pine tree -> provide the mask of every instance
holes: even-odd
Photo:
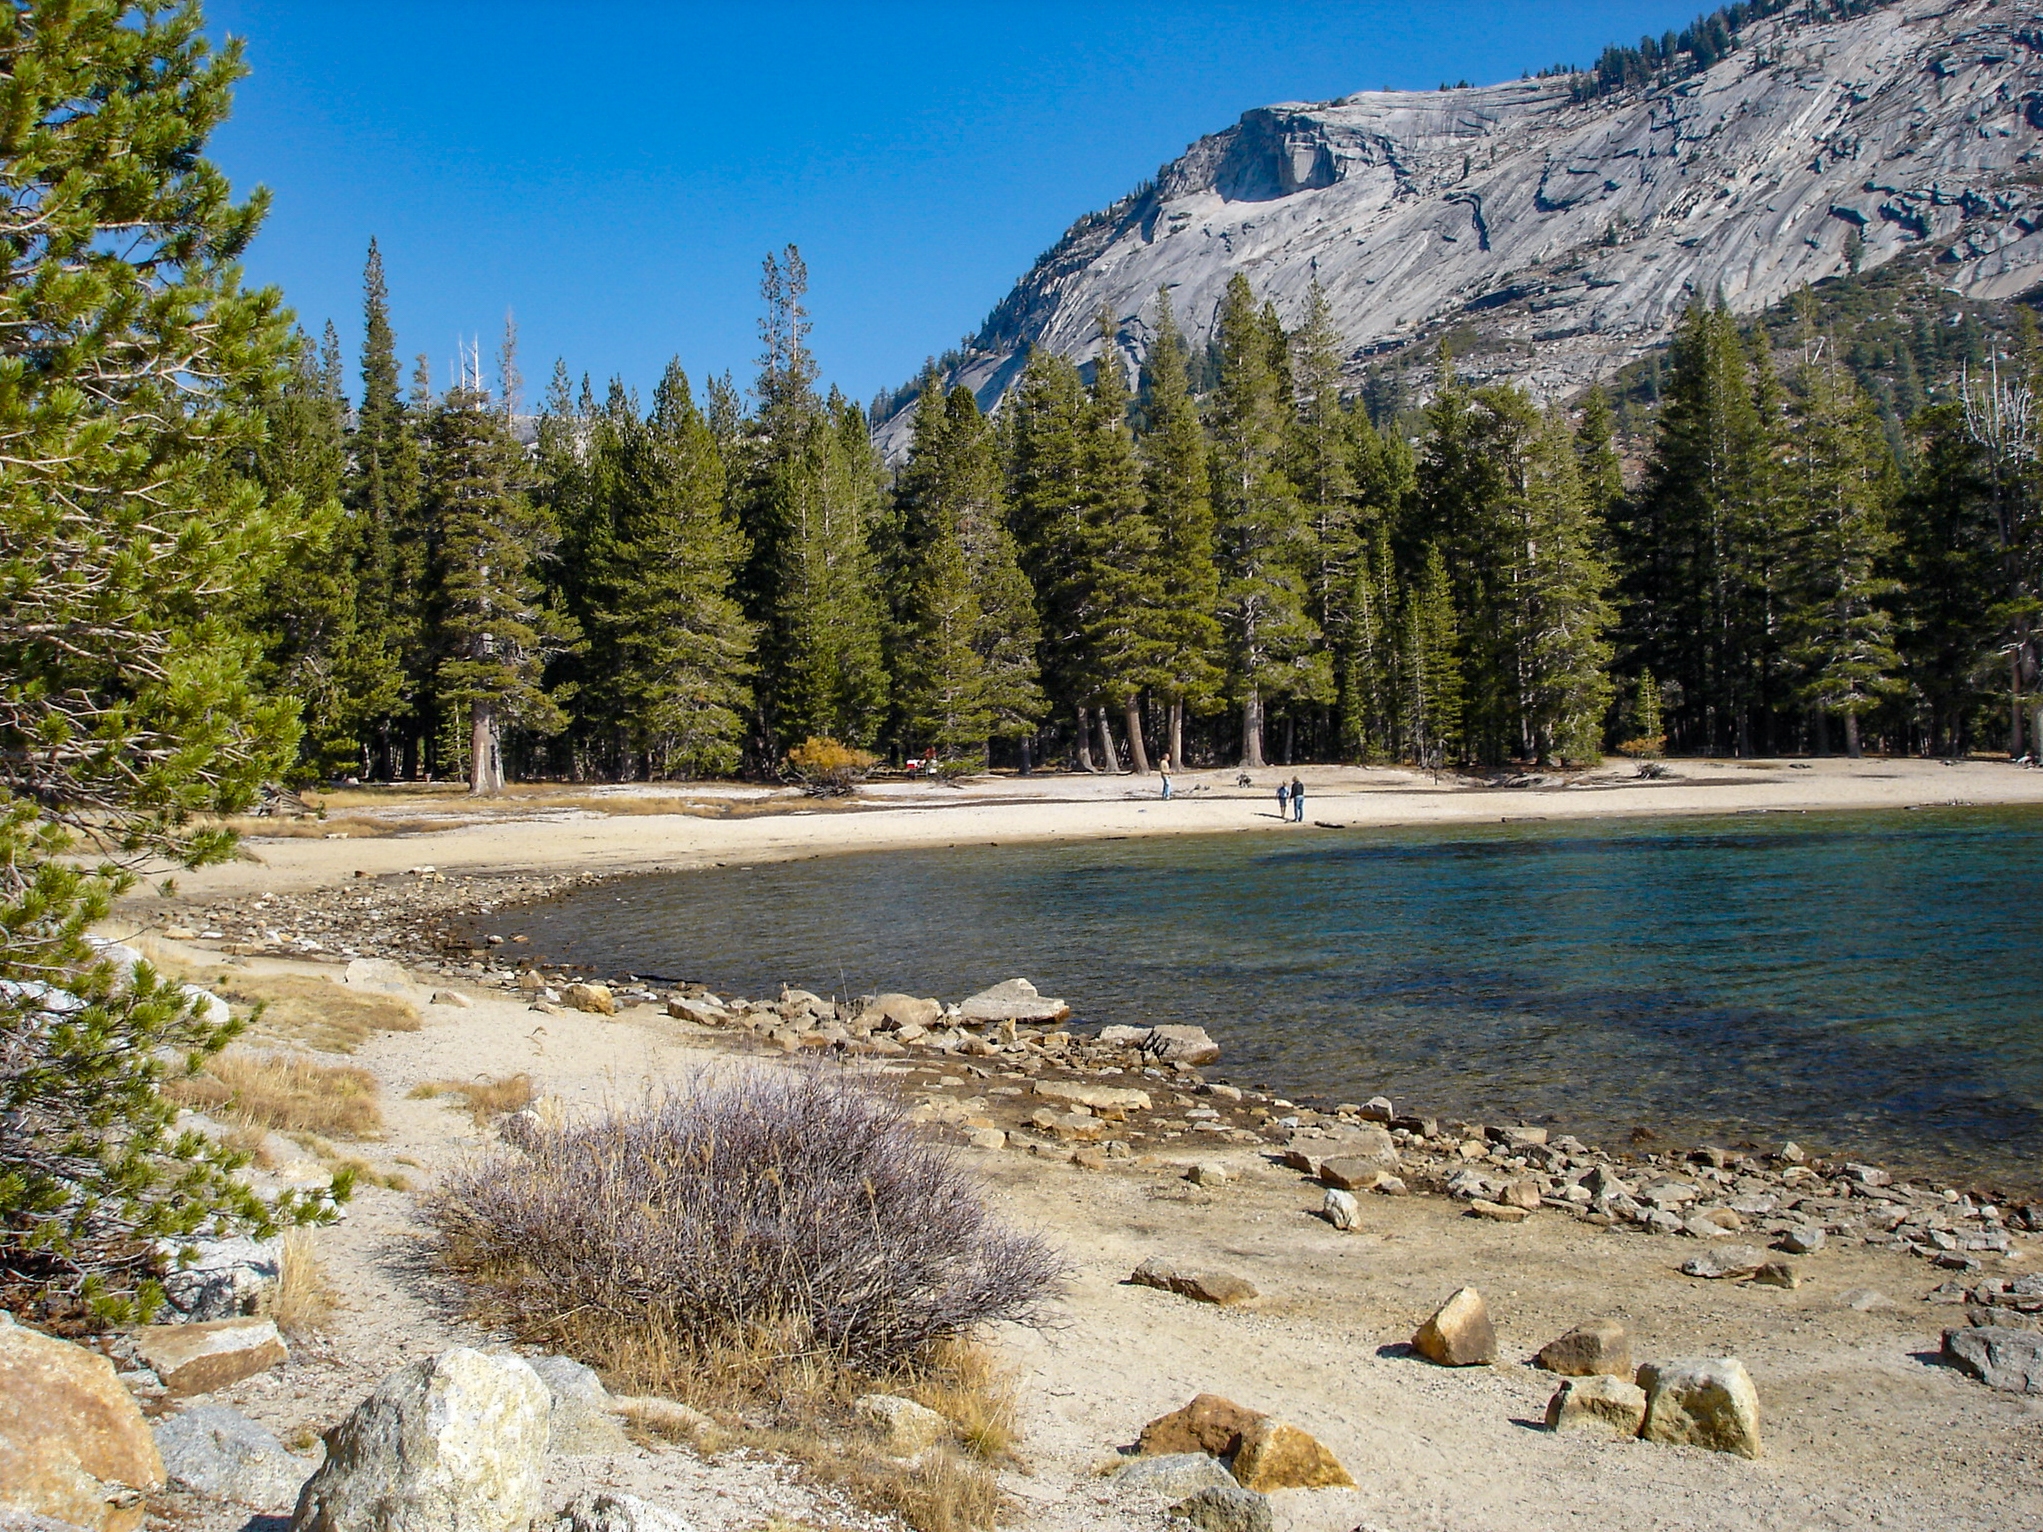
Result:
[[[1035,587],[1040,618],[1043,684],[1054,704],[1076,716],[1075,747],[1081,769],[1092,771],[1092,680],[1085,637],[1094,616],[1093,521],[1087,489],[1084,434],[1087,399],[1075,367],[1044,349],[1031,352],[1010,407],[1010,501],[1025,562]]]
[[[1157,684],[1166,694],[1166,756],[1172,769],[1185,770],[1183,732],[1186,709],[1202,710],[1217,697],[1224,676],[1214,661],[1221,643],[1213,510],[1210,500],[1205,437],[1188,386],[1185,346],[1172,312],[1167,289],[1159,289],[1156,336],[1144,364],[1148,427],[1139,444],[1148,514],[1157,536],[1155,555],[1159,587],[1155,624]]]
[[[1330,693],[1331,671],[1310,612],[1310,529],[1295,489],[1282,465],[1290,396],[1283,350],[1274,345],[1268,316],[1257,309],[1247,279],[1237,272],[1228,284],[1215,327],[1221,362],[1212,405],[1209,469],[1222,577],[1221,616],[1228,643],[1231,678],[1242,708],[1242,765],[1265,765],[1264,716],[1272,698],[1296,697],[1317,702]]]
[[[1421,575],[1408,593],[1403,614],[1402,663],[1399,676],[1401,752],[1416,764],[1436,770],[1461,754],[1463,686],[1453,591],[1444,556],[1436,545],[1425,548]]]
[[[1584,395],[1576,437],[1581,476],[1587,508],[1600,527],[1608,527],[1618,515],[1625,495],[1621,463],[1615,444],[1615,420],[1606,391],[1597,383]]]
[[[1398,585],[1389,529],[1380,523],[1371,529],[1362,557],[1355,560],[1349,573],[1350,589],[1344,603],[1346,619],[1340,654],[1340,746],[1344,753],[1365,761],[1381,760],[1396,754],[1399,719],[1397,684],[1400,671]]]
[[[1309,572],[1311,616],[1330,641],[1336,641],[1346,621],[1345,600],[1351,585],[1352,564],[1363,543],[1354,462],[1357,441],[1341,402],[1340,339],[1324,292],[1315,278],[1309,289],[1305,322],[1291,341],[1296,406],[1291,429],[1288,472],[1298,490],[1311,532]]]
[[[1552,412],[1530,442],[1526,494],[1526,530],[1513,596],[1518,608],[1518,667],[1522,685],[1526,752],[1539,761],[1593,762],[1600,754],[1603,721],[1613,695],[1608,670],[1613,651],[1606,635],[1614,618],[1608,597],[1611,576],[1597,546],[1597,527],[1577,455],[1577,436],[1557,410]]]
[[[882,615],[870,540],[882,517],[881,469],[868,437],[863,412],[833,391],[828,401],[816,396],[816,368],[807,346],[806,269],[797,248],[764,261],[761,371],[754,389],[759,403],[742,456],[746,469],[741,522],[754,549],[745,586],[748,610],[762,628],[761,745],[773,760],[808,736],[832,738],[860,748],[874,744],[885,721],[887,702]]]
[[[1893,461],[1871,400],[1849,375],[1832,366],[1810,365],[1803,367],[1788,469],[1806,531],[1800,552],[1799,606],[1790,619],[1791,655],[1802,671],[1801,695],[1824,714],[1842,718],[1847,756],[1861,754],[1860,719],[1892,691],[1899,662],[1892,643],[1892,618],[1884,604],[1895,588],[1879,571],[1892,541],[1887,519],[1896,488]]]
[[[1927,712],[1928,746],[1946,758],[1961,755],[1971,747],[1973,721],[1990,694],[1983,681],[1996,667],[1997,616],[1979,594],[1994,589],[1998,575],[1991,485],[1984,451],[1967,431],[1961,405],[1943,404],[1924,410],[1910,425],[1914,441],[1909,482],[1895,509],[1896,561],[1902,583],[1897,605],[1897,648],[1905,676]]]
[[[1101,313],[1102,341],[1083,422],[1082,470],[1088,523],[1086,584],[1089,589],[1089,618],[1082,630],[1092,694],[1099,707],[1100,740],[1111,765],[1113,753],[1108,713],[1118,708],[1124,720],[1132,770],[1145,774],[1149,768],[1139,703],[1141,690],[1166,680],[1159,630],[1163,591],[1156,530],[1146,511],[1141,475],[1127,421],[1129,397],[1110,314]]]
[[[672,362],[659,382],[649,416],[641,420],[629,404],[611,415],[599,450],[609,461],[601,480],[607,505],[604,542],[597,558],[601,608],[589,625],[612,659],[619,717],[633,750],[644,759],[649,776],[722,775],[737,769],[750,710],[755,632],[733,594],[746,555],[743,540],[725,506],[725,470],[710,428],[677,361]]]
[[[467,724],[467,772],[472,794],[499,793],[508,778],[502,749],[504,730],[515,727],[542,736],[556,732],[567,721],[557,699],[542,687],[544,660],[579,637],[566,616],[546,605],[534,566],[548,549],[549,532],[519,483],[523,458],[505,419],[478,385],[469,382],[445,395],[428,424],[427,509],[436,531],[436,690],[438,703]]]

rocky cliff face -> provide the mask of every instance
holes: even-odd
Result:
[[[1032,343],[1085,362],[1099,351],[1096,317],[1103,305],[1118,319],[1117,345],[1132,364],[1152,338],[1161,286],[1195,347],[1205,342],[1225,282],[1239,270],[1295,324],[1315,274],[1327,293],[1354,367],[1465,325],[1487,337],[1485,368],[1550,396],[1608,374],[1661,341],[1693,298],[1720,293],[1737,312],[1753,312],[1858,260],[1867,268],[1929,244],[1941,283],[1975,297],[2011,297],[2043,280],[2043,8],[1999,0],[1903,0],[1856,20],[1819,25],[1787,16],[1748,27],[1735,54],[1677,83],[1574,103],[1564,78],[1437,93],[1364,92],[1332,103],[1271,105],[1194,144],[1147,187],[1076,223],[1000,304],[952,374],[991,407],[1014,380]],[[880,425],[890,455],[905,450],[912,408]]]

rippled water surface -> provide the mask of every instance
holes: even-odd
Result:
[[[952,997],[1017,973],[1070,1000],[1084,1023],[1185,1021],[1207,1026],[1226,1048],[1218,1075],[1339,1100],[1380,1093],[1438,1114],[1550,1121],[1611,1141],[1641,1124],[1674,1135],[1780,1138],[2034,1187],[2043,1180],[2043,951],[2035,930],[2043,884],[2043,810],[1958,810],[1338,831],[1272,826],[1267,832],[1088,844],[869,854],[615,882],[512,917],[538,953],[604,970],[697,978],[726,993],[774,993],[781,982],[845,994],[891,988]]]

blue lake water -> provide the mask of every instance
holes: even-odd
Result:
[[[782,982],[838,994],[897,989],[952,998],[1014,974],[1072,1002],[1083,1024],[1189,1022],[1209,1028],[1226,1052],[1209,1077],[1265,1084],[1300,1099],[1355,1100],[1382,1092],[1410,1110],[1476,1119],[1546,1122],[1613,1145],[1643,1125],[1679,1142],[1798,1141],[1909,1167],[2031,1189],[2043,1181],[2043,948],[2034,931],[2043,889],[2043,811],[1946,808],[1907,813],[1816,814],[1330,831],[1307,826],[1218,836],[857,855],[627,880],[500,918],[492,929],[530,933],[533,952],[599,969],[697,979],[724,993],[775,994]]]

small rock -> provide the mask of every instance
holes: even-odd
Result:
[[[472,1008],[473,1002],[470,997],[458,991],[442,989],[434,991],[430,1000],[430,1004],[457,1008]]]
[[[344,982],[351,988],[392,995],[415,1001],[415,987],[408,972],[400,965],[387,959],[360,958],[349,961],[345,970]]]
[[[1351,1192],[1337,1189],[1328,1189],[1325,1194],[1322,1206],[1322,1214],[1336,1229],[1346,1232],[1351,1232],[1357,1229],[1360,1223],[1359,1201]]]
[[[1542,1195],[1537,1184],[1529,1179],[1520,1179],[1506,1185],[1501,1195],[1494,1199],[1506,1206],[1518,1208],[1530,1212],[1542,1206]]]
[[[599,984],[577,983],[567,987],[564,997],[566,1004],[572,1009],[586,1013],[608,1016],[617,1014],[616,1000],[608,986]]]
[[[1878,1290],[1867,1288],[1860,1288],[1846,1291],[1838,1300],[1841,1306],[1862,1313],[1896,1306],[1894,1300]]]
[[[1380,1194],[1395,1196],[1404,1196],[1410,1194],[1407,1185],[1399,1176],[1387,1173],[1379,1177],[1373,1189]]]
[[[1498,1352],[1495,1332],[1482,1297],[1474,1287],[1456,1290],[1415,1332],[1411,1345],[1424,1357],[1442,1366],[1469,1366],[1493,1363]]]
[[[1702,1210],[1696,1216],[1696,1221],[1705,1222],[1712,1225],[1720,1231],[1729,1233],[1742,1232],[1744,1226],[1742,1218],[1735,1209],[1728,1207],[1718,1207]]]
[[[1140,1046],[1144,1053],[1164,1063],[1198,1066],[1217,1062],[1221,1055],[1221,1049],[1204,1029],[1193,1026],[1166,1025],[1151,1028]]]
[[[1179,1499],[1207,1488],[1237,1488],[1233,1478],[1215,1458],[1203,1452],[1180,1452],[1157,1456],[1137,1456],[1120,1465],[1110,1476],[1111,1482],[1118,1488],[1151,1492],[1172,1499]]]
[[[1951,1364],[1996,1390],[2027,1394],[2043,1394],[2043,1334],[2000,1326],[1982,1326],[1947,1330],[1943,1334],[1942,1356]]]
[[[1801,1255],[1812,1254],[1822,1249],[1826,1240],[1826,1232],[1818,1225],[1801,1225],[1787,1231],[1779,1241],[1780,1248],[1791,1254]]]
[[[1756,1391],[1742,1361],[1731,1357],[1644,1364],[1636,1379],[1647,1395],[1646,1415],[1639,1433],[1642,1438],[1665,1443],[1696,1446],[1750,1458],[1760,1457],[1760,1417]]]
[[[1282,1489],[1353,1488],[1355,1481],[1329,1450],[1314,1437],[1295,1426],[1263,1416],[1244,1430],[1231,1465],[1233,1474],[1243,1488],[1262,1493]]]
[[[669,1016],[709,1027],[720,1027],[728,1025],[732,1019],[730,1012],[720,1005],[714,1005],[701,998],[675,995],[669,998],[666,1009]]]
[[[1138,1449],[1145,1456],[1165,1456],[1200,1452],[1215,1458],[1229,1457],[1236,1451],[1248,1430],[1265,1417],[1221,1396],[1201,1393],[1180,1409],[1147,1423],[1139,1436]]]
[[[1342,1191],[1364,1191],[1372,1189],[1381,1179],[1384,1173],[1376,1162],[1359,1158],[1343,1157],[1319,1162],[1316,1167],[1319,1178],[1325,1185]]]
[[[291,1508],[315,1465],[291,1454],[274,1434],[235,1410],[207,1402],[159,1420],[152,1429],[171,1487],[240,1503],[262,1512]]]
[[[1544,1419],[1548,1429],[1556,1432],[1582,1430],[1632,1437],[1638,1434],[1646,1414],[1647,1398],[1645,1391],[1627,1378],[1599,1374],[1572,1378],[1562,1384],[1549,1401]]]
[[[863,1016],[877,1028],[883,1023],[889,1028],[918,1027],[926,1029],[936,1025],[943,1019],[943,1005],[935,999],[915,997],[899,993],[888,993],[875,996],[864,1009]]]
[[[1084,1107],[1093,1112],[1121,1113],[1150,1110],[1152,1103],[1150,1095],[1144,1090],[1113,1087],[1070,1081],[1052,1081],[1038,1080],[1032,1086],[1033,1094],[1039,1097]]]
[[[680,1402],[653,1396],[613,1396],[611,1408],[622,1418],[660,1435],[685,1439],[693,1439],[714,1431],[715,1423],[710,1416]]]
[[[1214,1486],[1199,1490],[1170,1507],[1170,1514],[1188,1522],[1200,1532],[1273,1532],[1273,1519],[1268,1499],[1261,1494],[1235,1486]]]
[[[973,1148],[984,1150],[1003,1150],[1007,1143],[1007,1135],[1003,1130],[990,1128],[971,1130],[968,1141]]]
[[[949,1423],[942,1415],[914,1401],[899,1396],[869,1393],[855,1401],[854,1412],[880,1431],[889,1452],[904,1456],[912,1455],[945,1440],[950,1433]]]
[[[291,1524],[292,1532],[525,1532],[539,1510],[551,1409],[549,1390],[523,1359],[457,1348],[390,1374],[327,1438],[327,1460],[302,1490]]]
[[[1153,1256],[1136,1268],[1129,1279],[1135,1284],[1167,1290],[1198,1301],[1228,1306],[1258,1297],[1257,1289],[1245,1279],[1232,1274],[1213,1270],[1178,1268]]]
[[[1104,1045],[1116,1047],[1138,1047],[1148,1037],[1150,1029],[1145,1027],[1115,1024],[1103,1027],[1098,1034],[1098,1041]]]
[[[1790,1263],[1783,1261],[1769,1261],[1759,1267],[1750,1280],[1753,1284],[1791,1290],[1799,1288],[1801,1280],[1799,1274]]]
[[[1683,1263],[1679,1269],[1685,1275],[1713,1280],[1750,1277],[1769,1261],[1765,1252],[1750,1246],[1734,1244],[1714,1245]]]
[[[212,1392],[287,1361],[289,1353],[274,1323],[268,1319],[244,1318],[199,1323],[142,1327],[136,1333],[137,1352],[174,1397]]]
[[[614,1491],[586,1492],[563,1507],[552,1525],[553,1532],[694,1532],[693,1524],[671,1511],[630,1495]]]
[[[1209,1188],[1227,1184],[1234,1179],[1232,1171],[1226,1166],[1218,1162],[1207,1161],[1194,1164],[1187,1173],[1186,1178],[1196,1185]]]
[[[1024,978],[1015,978],[993,986],[967,998],[959,1005],[959,1019],[968,1023],[1012,1021],[1019,1023],[1045,1023],[1062,1021],[1071,1014],[1070,1007],[1062,1000],[1041,996],[1032,983]]]
[[[593,1369],[566,1356],[550,1355],[530,1359],[530,1365],[548,1390],[551,1401],[549,1432],[549,1451],[570,1456],[603,1455],[629,1450],[630,1444],[614,1414],[616,1403]]]
[[[165,1483],[159,1451],[135,1401],[119,1381],[107,1357],[15,1324],[0,1310],[0,1509],[69,1523],[92,1532],[132,1532],[144,1519],[143,1495]]]
[[[1533,1359],[1533,1365],[1547,1371],[1570,1376],[1608,1375],[1629,1380],[1633,1372],[1631,1342],[1628,1326],[1620,1319],[1605,1317],[1589,1320],[1544,1346]]]

